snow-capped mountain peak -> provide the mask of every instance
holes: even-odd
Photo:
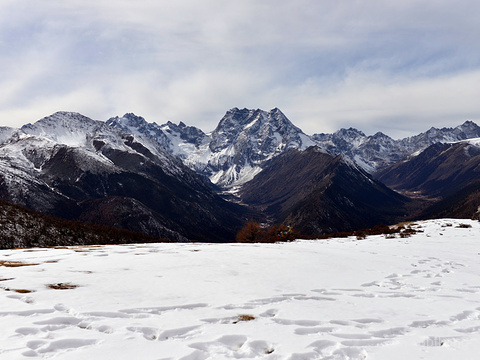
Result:
[[[213,182],[223,187],[231,188],[242,184],[250,180],[261,171],[263,166],[267,161],[291,148],[303,149],[316,144],[297,127],[276,107],[270,111],[233,108],[226,113],[219,123],[216,129],[210,134],[210,140],[208,147],[204,147],[195,157],[189,159],[190,163],[203,170]]]
[[[313,140],[294,125],[288,119],[277,107],[269,111],[233,108],[225,114],[214,131],[208,134],[193,126],[188,126],[181,122],[177,125],[169,121],[161,126],[154,123],[146,123],[143,118],[135,117],[130,114],[108,120],[106,124],[140,136],[151,138],[182,159],[185,165],[210,178],[212,182],[222,187],[227,188],[242,184],[250,180],[261,170],[264,163],[279,154],[291,148],[304,149],[317,144]]]
[[[440,129],[432,127],[427,131],[414,136],[396,140],[380,132],[368,137],[362,132],[353,128],[346,129],[342,129],[332,134],[314,134],[312,137],[319,145],[335,155],[341,154],[352,160],[368,172],[372,173],[393,163],[404,159],[413,154],[417,154],[429,146],[438,143],[454,142],[470,138],[480,137],[480,128],[474,122],[466,121],[465,123],[454,128],[444,128]]]
[[[25,133],[31,135],[43,137],[64,145],[75,146],[85,145],[87,140],[85,134],[95,132],[105,126],[103,122],[93,120],[80,114],[72,112],[56,112],[54,114],[44,118],[32,124],[24,125],[20,130]]]

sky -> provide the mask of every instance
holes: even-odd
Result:
[[[226,111],[234,107],[267,110],[277,107],[296,125],[308,134],[333,132],[343,127],[355,127],[369,135],[381,131],[395,138],[410,136],[433,127],[454,127],[470,119],[480,124],[480,21],[480,2],[473,0],[334,0],[178,0],[174,1],[158,0],[0,0],[0,126],[16,127],[36,121],[57,111],[75,111],[97,120],[105,120],[131,111],[158,125],[169,121],[196,126],[207,132],[214,129]]]

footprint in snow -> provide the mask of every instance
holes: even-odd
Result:
[[[59,340],[49,342],[41,340],[29,341],[26,346],[30,349],[23,353],[23,355],[28,357],[43,356],[43,354],[48,354],[48,356],[54,356],[50,353],[62,352],[66,350],[72,350],[96,344],[99,341],[95,339],[63,339]]]

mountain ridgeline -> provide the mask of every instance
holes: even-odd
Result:
[[[213,132],[205,133],[196,127],[168,122],[159,126],[131,113],[105,121],[96,121],[77,113],[59,112],[18,129],[0,127],[0,199],[56,217],[142,233],[146,236],[174,241],[234,241],[235,235],[246,222],[253,220],[263,223],[282,223],[292,226],[299,234],[312,237],[334,232],[348,231],[411,219],[439,216],[460,217],[478,217],[480,185],[477,181],[480,164],[480,140],[480,128],[470,120],[454,128],[431,129],[424,133],[397,141],[381,133],[369,136],[353,128],[340,130],[332,134],[306,135],[278,109],[268,111],[233,108],[227,112]]]
[[[342,231],[350,231],[374,226],[374,225],[391,223],[406,216],[406,206],[409,200],[374,179],[359,167],[343,160],[341,156],[331,156],[315,146],[302,151],[293,149],[275,158],[251,181],[242,188],[240,195],[243,201],[269,216],[279,223],[287,223],[303,234],[318,235]]]

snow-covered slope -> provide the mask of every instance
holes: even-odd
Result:
[[[16,129],[9,127],[0,127],[0,144],[1,144],[12,136],[15,131],[16,133]]]
[[[57,144],[76,148],[87,154],[87,156],[94,156],[98,159],[105,158],[103,152],[104,146],[111,150],[115,150],[138,154],[139,152],[128,144],[128,136],[129,132],[122,131],[106,124],[102,121],[96,121],[77,113],[65,112],[58,112],[34,123],[23,126],[20,130],[27,135],[32,135],[36,138],[47,139]],[[158,141],[154,141],[150,138],[140,137],[136,139],[132,137],[130,141],[140,141],[142,145],[156,157],[160,159],[166,172],[174,175],[183,171],[183,167],[180,161],[169,152],[164,149]]]
[[[143,117],[128,113],[121,117],[110,118],[106,123],[110,126],[135,135],[140,138],[156,142],[166,149],[172,154],[180,158],[187,165],[196,170],[195,165],[196,161],[191,159],[202,158],[203,153],[210,142],[210,138],[198,128],[186,125],[182,122],[178,125],[168,122],[160,126],[154,122],[149,124]]]
[[[63,176],[69,178],[75,176],[83,176],[87,173],[98,174],[106,174],[119,173],[124,170],[105,154],[117,151],[133,154],[140,155],[138,151],[127,145],[126,135],[118,130],[108,126],[103,122],[90,119],[78,113],[58,112],[32,124],[28,124],[17,130],[8,130],[4,132],[3,140],[0,146],[0,178],[4,191],[10,195],[4,197],[11,201],[43,211],[53,210],[59,200],[49,200],[49,198],[56,198],[68,200],[67,196],[54,187],[57,178]],[[166,173],[173,175],[183,172],[183,164],[167,151],[154,142],[143,142],[144,146],[160,160]],[[54,171],[48,171],[49,165],[53,165],[53,159],[66,158],[67,151],[75,163],[65,164],[63,169],[56,167]]]
[[[420,222],[411,226],[422,231],[409,238],[371,236],[361,241],[352,238],[272,244],[156,244],[38,249],[0,250],[0,360],[29,358],[73,360],[88,359],[178,359],[365,360],[385,360],[423,359],[428,360],[476,359],[480,350],[480,273],[479,250],[480,222],[468,220],[443,219]]]
[[[153,140],[161,145],[172,153],[184,159],[198,146],[202,144],[202,140],[207,137],[202,131],[194,127],[187,126],[182,122],[178,125],[169,122],[161,126],[155,123],[149,123],[143,118],[132,113],[128,113],[121,117],[110,118],[106,123],[111,126],[140,137]]]

